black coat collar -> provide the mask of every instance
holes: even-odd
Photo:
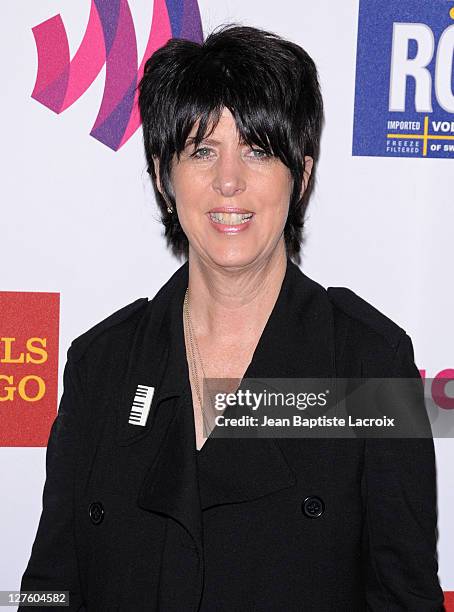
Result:
[[[208,438],[198,455],[196,450],[194,422],[185,347],[182,311],[185,291],[188,283],[188,261],[173,274],[149,304],[135,334],[118,414],[117,441],[120,446],[127,446],[145,438],[150,450],[150,467],[139,492],[138,501],[140,507],[170,516],[184,526],[192,536],[199,554],[203,555],[201,510],[216,505],[254,499],[294,485],[296,479],[276,441],[269,438]],[[272,377],[281,378],[316,377],[327,378],[335,376],[333,316],[330,302],[325,289],[306,275],[288,258],[286,271],[279,295],[244,377]],[[138,384],[156,387],[146,427],[128,424],[128,415]]]

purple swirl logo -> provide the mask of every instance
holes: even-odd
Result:
[[[67,109],[86,92],[105,64],[106,68],[105,86],[98,114],[90,133],[94,138],[116,151],[130,138],[140,125],[140,117],[137,101],[137,85],[143,74],[145,62],[154,51],[165,44],[170,38],[177,37],[199,42],[203,40],[202,26],[197,0],[153,0],[151,27],[144,55],[139,67],[136,34],[128,0],[91,0],[91,5],[88,25],[79,48],[71,60],[67,34],[60,13],[32,28],[37,48],[38,60],[37,77],[31,97],[58,114]]]

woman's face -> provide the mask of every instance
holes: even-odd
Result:
[[[289,169],[276,157],[268,157],[264,151],[240,142],[234,119],[229,109],[224,109],[218,125],[208,138],[203,141],[195,152],[190,139],[195,135],[198,123],[194,125],[179,161],[174,157],[171,174],[171,179],[180,223],[189,241],[190,249],[208,264],[222,267],[241,268],[269,257],[278,246],[284,247],[283,233],[287,217],[292,188],[292,179]],[[306,157],[306,185],[312,165],[312,158]]]

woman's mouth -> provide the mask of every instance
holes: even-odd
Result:
[[[253,217],[253,213],[243,213],[213,212],[209,213],[211,219],[213,222],[232,226],[241,224],[245,223]]]
[[[222,211],[212,210],[207,214],[212,227],[220,233],[234,234],[246,230],[251,224],[254,214],[254,213],[242,210],[232,211]]]

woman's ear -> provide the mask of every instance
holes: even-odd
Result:
[[[300,196],[303,197],[304,192],[306,191],[313,167],[314,159],[310,156],[305,156],[304,161],[305,159],[304,169],[303,180],[303,184]]]
[[[154,169],[156,177],[156,184],[159,192],[163,195],[162,192],[162,187],[161,183],[159,165],[159,161],[158,157],[154,156],[152,157],[153,161]]]
[[[159,192],[166,203],[168,212],[171,213],[173,212],[173,208],[169,202],[168,199],[164,193],[162,188],[160,172],[160,166],[159,159],[155,156],[153,156],[154,171],[156,176],[156,186]]]

